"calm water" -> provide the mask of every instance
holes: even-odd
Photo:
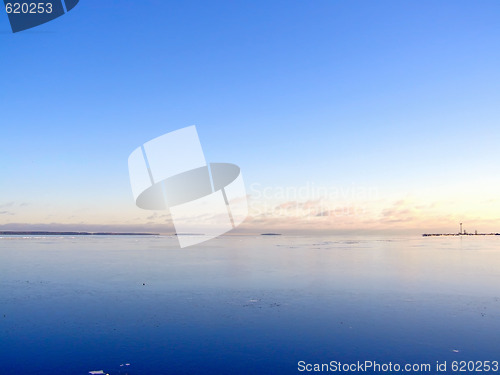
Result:
[[[228,236],[186,249],[179,249],[175,238],[118,237],[85,236],[81,237],[0,237],[0,374],[85,374],[94,369],[114,374],[299,374],[297,362],[326,363],[333,361],[350,362],[370,360],[382,363],[431,363],[448,361],[448,373],[453,360],[500,360],[500,237],[399,238]]]

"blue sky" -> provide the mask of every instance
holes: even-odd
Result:
[[[0,16],[1,93],[0,184],[0,228],[85,227],[161,228],[166,223],[135,207],[129,187],[127,157],[139,145],[162,134],[190,125],[196,125],[208,161],[232,162],[241,166],[254,211],[246,223],[248,230],[272,226],[293,231],[304,226],[329,231],[409,230],[417,232],[431,229],[452,230],[459,219],[488,230],[498,230],[498,185],[500,104],[500,3],[496,1],[264,1],[98,1],[81,0],[75,9],[55,21],[12,35],[6,14]],[[378,192],[367,197],[327,197],[311,211],[275,212],[280,204],[314,205],[315,197],[255,197],[257,189],[299,188],[313,185],[335,190],[371,189]],[[353,217],[318,218],[316,213],[330,207],[364,207],[364,214]]]

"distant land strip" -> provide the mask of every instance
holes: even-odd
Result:
[[[127,232],[123,233],[119,232],[66,232],[44,231],[0,231],[0,235],[60,235],[64,236],[71,235],[117,235],[115,236],[124,235],[146,235],[144,236],[160,235],[156,233],[141,233]]]
[[[432,236],[500,236],[500,233],[477,233],[479,234],[471,233],[461,233],[463,234],[457,233],[448,233],[442,234],[436,233],[438,234],[431,234],[425,233],[421,235],[425,237]]]

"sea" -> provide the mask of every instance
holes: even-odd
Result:
[[[265,374],[386,373],[433,374],[500,373],[500,236],[461,236],[439,237],[403,236],[290,236],[228,235],[186,248],[180,248],[176,236],[0,236],[0,374],[10,375],[81,374]]]

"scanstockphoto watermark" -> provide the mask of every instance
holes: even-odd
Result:
[[[500,370],[499,360],[456,360],[452,361],[440,360],[433,362],[407,363],[399,363],[390,361],[386,362],[380,362],[372,360],[368,360],[352,362],[344,362],[333,360],[329,362],[317,363],[312,363],[302,360],[297,362],[297,370],[300,372],[325,372],[362,373],[366,372],[371,373],[449,373],[451,369],[451,373],[496,373]]]
[[[271,200],[275,199],[289,201],[324,200],[330,200],[334,201],[343,200],[371,200],[379,198],[379,191],[377,187],[372,187],[360,186],[353,184],[350,186],[330,186],[318,185],[313,182],[306,182],[306,185],[289,187],[271,186],[264,186],[259,183],[254,183],[250,186],[250,190],[253,197],[257,199]]]
[[[52,0],[48,1],[30,0],[4,0],[5,9],[13,34],[22,31],[44,24],[57,18],[65,14],[74,8],[79,2],[79,0]]]
[[[317,185],[313,182],[308,182],[304,185],[291,187],[265,186],[259,183],[253,183],[250,187],[250,195],[249,208],[254,216],[299,217],[309,220],[316,218],[364,216],[367,212],[367,202],[378,199],[379,195],[378,187],[365,187],[353,184],[347,187]]]
[[[428,373],[434,370],[437,371],[442,371],[442,365],[437,361],[435,368],[429,363],[405,363],[403,364],[391,362],[380,362],[369,360],[346,363],[333,360],[327,363],[309,363],[305,361],[298,361],[297,366],[297,370],[301,372],[356,372],[361,373],[365,372],[376,373],[412,372],[417,373]]]
[[[169,210],[180,246],[185,247],[197,244],[219,236],[235,228],[244,221],[248,214],[247,195],[240,169],[237,165],[229,163],[207,163],[195,125],[169,132],[153,139],[136,148],[130,155],[128,159],[130,182],[135,203],[139,208],[147,210]]]

